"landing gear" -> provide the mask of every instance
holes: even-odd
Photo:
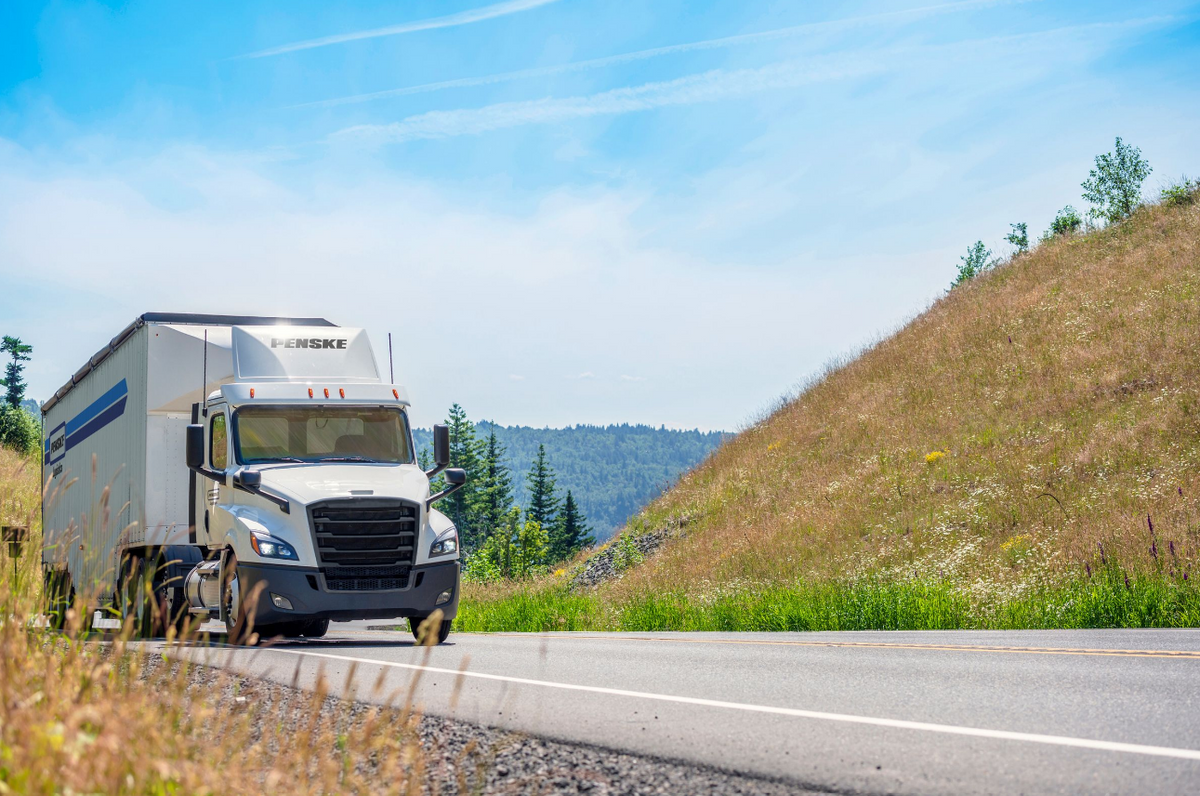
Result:
[[[426,638],[425,632],[422,631],[422,625],[427,621],[429,617],[409,617],[410,628],[418,644],[424,646],[434,646],[432,638]],[[436,630],[436,644],[443,644],[447,639],[451,630],[452,620],[443,620],[437,625],[427,626],[425,631]]]

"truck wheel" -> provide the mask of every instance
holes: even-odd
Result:
[[[428,617],[410,617],[409,620],[410,629],[419,645],[433,645],[429,639],[424,639],[421,630],[421,626]],[[447,639],[451,630],[452,620],[442,620],[440,624],[437,628],[437,644],[443,644]]]
[[[49,627],[54,630],[63,630],[66,626],[67,613],[73,601],[74,592],[69,573],[65,571],[47,570],[44,574],[44,587],[43,594]]]
[[[330,623],[330,619],[317,619],[308,621],[304,623],[301,633],[304,637],[311,638],[319,638],[324,636],[328,631]]]
[[[255,638],[252,632],[251,624],[244,615],[243,593],[241,587],[236,556],[231,550],[224,567],[224,582],[222,586],[222,601],[229,644],[252,644]]]
[[[115,604],[120,613],[122,624],[132,618],[132,638],[150,638],[164,636],[171,620],[169,595],[162,582],[159,555],[152,553],[147,557],[130,555],[125,558]]]

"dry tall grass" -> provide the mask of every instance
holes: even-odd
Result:
[[[613,587],[615,593],[637,593],[682,583],[697,591],[744,581],[770,584],[887,572],[951,580],[991,599],[1085,568],[1103,549],[1135,570],[1194,567],[1200,551],[1200,204],[1177,209],[1150,206],[1114,228],[1048,243],[950,293],[917,319],[730,442],[648,510],[640,522],[652,526],[673,514],[694,518],[690,534]]]
[[[321,690],[295,704],[264,706],[236,698],[236,680],[224,674],[147,657],[142,647],[126,645],[131,625],[111,643],[80,639],[81,617],[95,606],[78,606],[69,614],[67,632],[59,633],[42,628],[39,508],[41,489],[38,463],[0,448],[0,524],[26,526],[32,534],[22,554],[14,559],[7,548],[0,552],[0,793],[35,794],[66,793],[151,794],[251,792],[273,794],[340,793],[427,793],[438,788],[426,768],[429,759],[420,743],[417,714],[406,707],[349,711],[348,704],[332,711]],[[411,705],[411,694],[398,694],[397,705]],[[450,792],[468,790],[464,774]]]
[[[1200,202],[1181,207],[1147,207],[1114,228],[1046,243],[948,294],[903,329],[835,371],[726,444],[632,522],[630,532],[663,526],[672,518],[689,517],[687,534],[594,595],[599,603],[620,607],[654,594],[673,593],[699,599],[804,583],[872,577],[944,582],[976,604],[1015,599],[1091,571],[1103,556],[1134,572],[1181,576],[1200,561]],[[468,607],[504,601],[505,593],[473,585],[465,595]]]

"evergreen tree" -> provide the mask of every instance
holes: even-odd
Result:
[[[24,343],[18,338],[5,335],[0,346],[0,351],[9,355],[11,360],[5,367],[5,378],[0,382],[6,389],[5,401],[12,409],[19,409],[23,400],[26,386],[22,376],[24,368],[23,362],[29,362],[32,346]]]
[[[567,559],[580,550],[596,543],[591,529],[573,497],[572,491],[568,490],[562,509],[550,531],[548,558],[552,563]]]
[[[454,523],[458,530],[462,546],[467,551],[474,551],[483,541],[479,532],[478,513],[479,482],[482,474],[482,442],[476,437],[474,425],[470,422],[463,408],[455,402],[450,409],[446,422],[450,430],[450,467],[462,468],[467,474],[467,484],[443,500],[441,509]]]
[[[512,477],[504,462],[506,447],[499,442],[494,424],[490,428],[484,448],[481,465],[482,472],[478,489],[478,521],[480,534],[485,538],[500,530],[507,512],[513,501]]]
[[[528,518],[546,529],[550,526],[557,511],[559,501],[555,494],[555,473],[547,462],[544,445],[539,443],[537,457],[526,477],[527,488],[529,493]]]

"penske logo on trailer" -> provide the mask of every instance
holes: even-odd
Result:
[[[64,458],[67,451],[80,443],[122,415],[126,406],[128,395],[127,381],[123,379],[74,417],[51,430],[44,444],[44,461],[47,466],[57,465]],[[55,467],[51,477],[56,476],[61,472],[61,468]]]

